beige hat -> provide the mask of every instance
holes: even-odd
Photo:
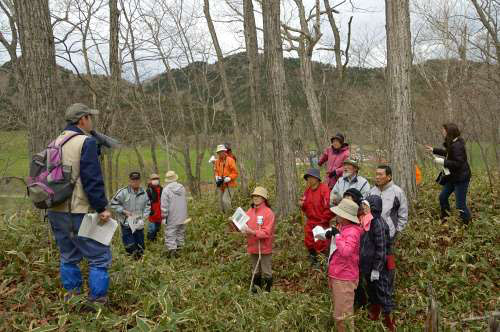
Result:
[[[255,188],[253,194],[252,192],[251,196],[258,196],[262,197],[267,200],[268,198],[268,191],[263,187],[258,186],[258,187]]]
[[[331,211],[337,215],[343,218],[351,221],[355,223],[360,224],[360,222],[357,216],[358,211],[359,207],[356,203],[351,200],[347,199],[342,199],[342,200],[339,205],[335,206],[336,207],[331,208]]]
[[[359,171],[360,167],[360,164],[358,160],[351,158],[347,159],[346,159],[343,164],[346,165],[346,164],[351,165],[358,169]]]
[[[160,176],[157,174],[154,173],[150,175],[150,180],[160,179]]]
[[[174,182],[178,180],[178,175],[173,171],[168,171],[165,176],[165,183],[170,183]]]
[[[218,152],[227,151],[227,150],[226,146],[222,144],[223,145],[218,145],[216,149],[217,154]]]

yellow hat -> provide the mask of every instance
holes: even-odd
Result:
[[[165,183],[170,183],[174,182],[178,180],[178,175],[173,171],[168,171],[165,176]]]
[[[262,197],[267,200],[268,198],[268,191],[263,187],[258,186],[258,187],[255,188],[253,194],[252,192],[251,196],[258,196]]]

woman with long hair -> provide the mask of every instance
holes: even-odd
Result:
[[[434,162],[444,168],[440,177],[440,182],[443,186],[439,199],[441,210],[441,219],[444,220],[449,216],[450,209],[449,198],[452,193],[455,193],[456,199],[456,206],[460,213],[460,217],[465,224],[469,223],[471,219],[471,213],[467,205],[466,201],[471,175],[471,171],[469,166],[465,144],[457,125],[453,123],[447,123],[442,126],[442,133],[444,137],[444,149],[440,148],[434,148],[426,144],[426,149],[434,155]]]

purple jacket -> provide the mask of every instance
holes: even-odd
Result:
[[[340,228],[340,234],[335,237],[336,249],[331,256],[329,264],[329,269],[328,271],[329,277],[340,280],[354,281],[359,279],[360,241],[361,243],[361,236],[364,230],[358,225],[350,224]]]
[[[349,158],[350,154],[349,145],[345,143],[339,150],[335,151],[331,146],[326,149],[321,156],[318,165],[321,166],[327,161],[327,177],[325,181],[328,185],[331,190],[337,181],[343,174],[343,164],[345,160]]]

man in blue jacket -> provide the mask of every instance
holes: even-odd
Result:
[[[99,160],[100,153],[97,141],[90,134],[93,128],[93,117],[100,112],[78,103],[70,106],[66,111],[65,118],[68,124],[64,131],[56,140],[60,141],[70,134],[79,133],[62,146],[62,160],[64,165],[72,167],[72,178],[75,185],[72,197],[60,205],[48,210],[48,216],[60,253],[60,275],[63,286],[67,292],[65,300],[76,294],[80,294],[83,282],[79,264],[84,257],[89,262],[89,285],[90,291],[89,302],[106,303],[109,284],[108,268],[111,262],[111,248],[88,238],[78,237],[78,232],[85,214],[93,211],[97,212],[102,222],[107,222],[111,215],[107,208],[108,202],[106,198],[103,178]]]

